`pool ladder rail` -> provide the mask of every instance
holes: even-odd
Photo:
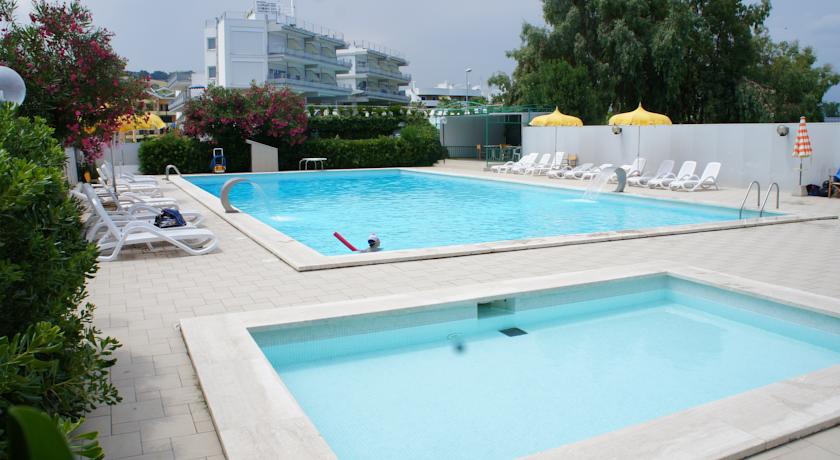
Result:
[[[754,186],[756,189],[756,198],[757,208],[759,211],[759,217],[762,217],[773,190],[775,189],[776,195],[775,208],[779,210],[780,198],[779,186],[777,182],[771,183],[764,198],[763,203],[761,199],[761,186],[758,181],[754,180],[750,184],[739,209],[739,219],[743,219],[743,213],[748,199]]]

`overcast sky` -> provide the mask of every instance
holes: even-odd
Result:
[[[473,68],[470,83],[483,82],[495,71],[511,72],[516,64],[504,56],[506,51],[520,46],[519,34],[523,21],[542,23],[541,2],[537,0],[362,0],[297,0],[297,15],[300,19],[343,32],[346,39],[369,40],[400,50],[409,58],[410,64],[404,71],[411,73],[419,86],[430,86],[446,80],[459,84],[464,84],[466,67]],[[116,33],[113,44],[118,53],[129,59],[130,70],[198,70],[202,68],[202,29],[204,20],[217,16],[224,11],[244,11],[253,5],[253,0],[82,0],[90,8],[95,22]],[[776,40],[799,40],[801,44],[813,46],[821,62],[840,68],[840,0],[773,0],[773,10],[766,24]],[[20,5],[18,17],[24,17],[29,9],[29,0],[17,0]],[[836,86],[827,94],[827,99],[840,101],[840,86]]]

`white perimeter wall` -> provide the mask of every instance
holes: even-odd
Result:
[[[718,161],[723,164],[719,181],[724,186],[745,187],[753,180],[759,180],[765,189],[771,182],[778,182],[783,190],[792,191],[798,183],[798,159],[791,157],[799,123],[783,124],[789,128],[789,135],[782,137],[775,132],[779,124],[719,124],[652,126],[623,126],[621,135],[613,135],[611,126],[556,127],[523,127],[523,153],[563,151],[578,154],[578,162],[630,164],[636,156],[638,144],[641,157],[647,158],[647,171],[654,171],[662,160],[673,159],[679,164],[686,160],[698,160],[698,175],[707,162]],[[814,153],[812,157],[804,160],[803,184],[820,184],[840,168],[840,123],[808,123],[808,128]]]

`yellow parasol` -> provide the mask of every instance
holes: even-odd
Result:
[[[672,123],[669,117],[665,115],[646,111],[640,102],[638,109],[632,111],[615,115],[610,118],[608,124],[613,125],[671,125]]]
[[[157,115],[152,113],[145,113],[147,114],[126,116],[120,117],[119,122],[118,132],[122,133],[143,130],[158,130],[166,127],[166,123]]]
[[[671,125],[672,123],[669,117],[665,115],[646,111],[640,102],[638,108],[633,111],[619,114],[612,116],[607,123],[610,125],[634,125],[638,126],[637,147],[637,159],[640,157],[641,125]],[[614,131],[616,134],[620,133],[620,128],[618,132]]]
[[[529,126],[536,126],[544,127],[548,126],[583,126],[582,120],[580,118],[564,114],[559,111],[557,107],[553,113],[536,117],[530,121]]]

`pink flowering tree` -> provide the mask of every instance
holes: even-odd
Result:
[[[306,141],[307,119],[304,99],[287,88],[277,88],[269,84],[262,85],[252,85],[248,90],[239,90],[212,86],[201,96],[190,101],[185,108],[184,134],[200,138],[210,138],[220,144],[242,143],[249,138],[271,145],[297,145]]]
[[[52,4],[44,0],[33,0],[33,12],[29,17],[31,24],[14,22],[14,0],[0,0],[0,19],[9,21],[0,38],[0,63],[17,71],[23,78],[27,87],[27,98],[19,109],[21,115],[43,117],[55,130],[55,135],[67,147],[72,146],[81,149],[87,162],[91,162],[101,156],[103,144],[111,141],[119,125],[118,120],[121,116],[133,114],[139,106],[147,85],[146,81],[127,77],[125,73],[126,61],[114,52],[110,44],[113,34],[107,30],[94,26],[90,12],[77,0]]]

